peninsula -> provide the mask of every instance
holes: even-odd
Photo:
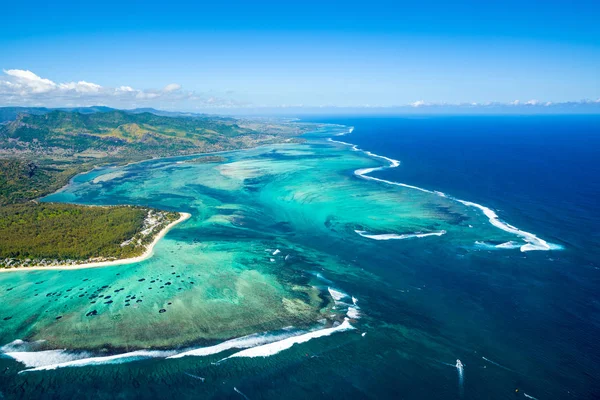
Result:
[[[136,262],[151,256],[153,247],[168,230],[191,215],[175,210],[160,210],[136,206],[93,207],[80,205],[47,203],[38,200],[64,187],[77,174],[108,165],[120,165],[156,158],[210,153],[249,148],[267,144],[298,142],[297,136],[309,130],[309,126],[285,121],[259,120],[247,120],[201,115],[181,115],[150,110],[118,110],[105,107],[70,109],[0,109],[0,270],[83,268]],[[209,155],[191,159],[186,162],[203,163],[223,160],[223,156]]]

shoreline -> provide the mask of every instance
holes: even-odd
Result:
[[[153,254],[154,248],[157,243],[175,226],[191,217],[191,214],[183,212],[179,212],[180,216],[178,220],[172,222],[165,227],[155,236],[153,240],[146,248],[143,254],[139,256],[128,258],[109,261],[102,261],[85,263],[74,265],[35,266],[28,267],[6,268],[0,268],[0,273],[5,272],[31,271],[52,270],[72,270],[92,268],[129,264],[142,261],[150,258]]]
[[[152,257],[154,247],[158,242],[172,227],[190,218],[191,214],[183,212],[178,212],[181,216],[178,220],[171,223],[161,230],[154,239],[147,247],[145,251],[142,255],[130,258],[106,261],[91,262],[73,265],[60,265],[38,266],[10,268],[0,268],[0,273],[5,272],[52,270],[71,270],[111,266],[128,264],[142,261]],[[281,142],[267,143],[236,149],[224,150],[220,150],[209,152],[194,153],[151,158],[127,162],[123,164],[94,165],[91,169],[80,172],[71,177],[65,185],[51,193],[35,199],[34,201],[43,202],[45,198],[53,194],[61,192],[73,184],[73,180],[78,176],[90,173],[98,169],[124,168],[130,165],[163,160],[171,160],[184,159],[190,157],[198,157],[242,151],[250,151],[264,146],[273,145],[286,145],[294,143],[293,139],[301,138],[302,134],[297,136],[292,136]],[[94,205],[85,205],[88,206],[96,206]]]
[[[237,149],[225,150],[219,150],[211,152],[194,153],[159,157],[143,159],[136,161],[132,161],[121,164],[118,163],[114,164],[102,164],[93,166],[92,168],[78,173],[71,177],[67,183],[55,191],[37,198],[31,201],[43,201],[44,198],[63,191],[72,184],[74,179],[78,176],[90,173],[98,169],[123,168],[132,165],[155,161],[183,158],[195,156],[208,156],[216,154],[227,153],[239,151],[247,151],[259,148],[263,146],[272,145],[286,145],[294,142],[284,141],[286,142],[278,142],[266,144],[261,144],[256,146]],[[298,136],[293,136],[289,139],[298,138],[302,135]]]

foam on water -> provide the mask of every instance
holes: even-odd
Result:
[[[23,364],[29,368],[42,367],[50,365],[56,365],[90,357],[90,354],[86,352],[70,352],[63,350],[46,350],[44,351],[33,351],[29,352],[25,351],[19,352],[6,352],[5,355]]]
[[[240,349],[252,347],[284,339],[294,335],[296,333],[290,329],[286,332],[278,333],[278,334],[266,332],[261,334],[255,334],[242,337],[226,341],[216,345],[212,346],[193,349],[167,357],[168,358],[179,358],[189,356],[205,356],[219,353],[231,349],[236,348]]]
[[[17,339],[1,347],[0,348],[0,352],[4,353],[13,352],[23,352],[32,351],[38,349],[45,342],[42,340],[31,342],[24,341],[20,339]]]
[[[354,306],[356,307],[349,307],[346,314],[349,318],[354,319],[359,319],[360,317],[360,312],[358,309],[358,307]]]
[[[473,207],[482,211],[492,225],[502,230],[516,235],[522,238],[526,244],[520,246],[520,250],[524,252],[538,250],[557,250],[562,249],[562,246],[549,243],[532,233],[524,231],[500,220],[498,216],[494,211],[487,207],[476,203],[459,199],[439,191],[434,191],[407,184],[391,181],[370,176],[369,174],[373,172],[391,168],[395,168],[400,165],[400,161],[372,153],[372,152],[360,149],[357,145],[350,144],[345,142],[328,139],[331,142],[340,144],[350,146],[353,151],[360,151],[372,157],[387,160],[390,164],[386,166],[358,169],[354,171],[354,174],[364,179],[376,181],[392,185],[404,187],[424,192],[433,194],[456,201],[468,207]],[[389,239],[379,239],[383,241]]]
[[[290,348],[295,344],[304,343],[316,338],[328,336],[334,333],[355,329],[346,318],[343,323],[337,326],[314,331],[284,339],[279,341],[243,350],[232,355],[226,358],[227,359],[241,357],[268,357]]]
[[[355,230],[356,233],[363,237],[375,240],[399,240],[413,238],[421,238],[431,236],[442,236],[447,232],[444,230],[435,232],[425,233],[418,232],[406,234],[369,234],[367,231]]]
[[[349,131],[339,133],[334,136],[342,136],[352,133],[354,129],[354,127],[351,127],[347,130]]]
[[[489,208],[476,203],[448,197],[463,204],[470,207],[474,207],[480,209],[488,219],[492,225],[498,228],[521,237],[527,244],[521,246],[520,249],[523,252],[535,250],[543,250],[560,249],[560,246],[550,244],[544,240],[531,233],[519,229],[511,225],[500,220],[497,214]]]
[[[349,295],[345,293],[335,289],[333,289],[330,287],[328,287],[328,290],[331,296],[336,302],[348,297],[349,297]]]
[[[23,351],[11,351],[17,349],[28,349],[36,347],[35,343],[30,343],[18,340],[10,343],[0,348],[5,355],[23,364],[28,368],[22,372],[49,370],[66,367],[77,367],[121,363],[150,358],[177,358],[189,356],[206,356],[219,353],[233,348],[242,349],[267,344],[297,335],[298,331],[290,327],[277,332],[267,332],[251,335],[229,340],[213,346],[192,349],[181,352],[180,350],[142,350],[107,356],[95,356],[88,352],[77,352],[65,350]]]
[[[174,351],[164,351],[141,350],[109,356],[95,357],[88,357],[59,362],[55,363],[45,364],[49,358],[41,358],[45,352],[36,352],[28,354],[23,360],[27,360],[27,356],[36,361],[41,361],[46,365],[42,365],[21,371],[19,373],[36,371],[51,370],[67,367],[80,367],[98,365],[115,364],[149,358],[164,358],[174,353]],[[72,353],[65,351],[57,350],[53,352],[63,352],[58,358],[62,360],[69,357],[79,357],[84,353]],[[16,359],[12,354],[8,353],[8,355]]]
[[[353,319],[359,319],[361,314],[359,310],[360,307],[357,305],[358,299],[343,292],[339,290],[328,287],[328,290],[331,296],[334,300],[336,307],[346,307],[346,317]],[[341,300],[349,298],[352,300],[352,305],[351,305]]]
[[[521,246],[516,242],[512,241],[510,241],[508,242],[502,243],[495,246],[496,248],[505,249],[511,249],[516,248]]]
[[[482,248],[487,250],[491,250],[514,249],[520,249],[523,245],[519,243],[514,241],[505,242],[500,244],[496,244],[490,243],[483,241],[476,241],[475,244],[478,248]]]

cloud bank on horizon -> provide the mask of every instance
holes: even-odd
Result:
[[[58,83],[46,78],[41,77],[30,70],[10,69],[3,71],[4,75],[0,77],[0,105],[23,106],[35,106],[54,107],[104,105],[114,107],[134,108],[140,106],[158,106],[168,104],[176,107],[188,102],[192,103],[199,107],[215,108],[240,106],[240,104],[211,96],[206,96],[190,91],[183,91],[181,85],[172,82],[161,89],[135,89],[130,86],[105,87],[95,83],[84,81]]]
[[[274,109],[326,109],[347,108],[370,109],[425,109],[458,108],[463,109],[534,108],[547,108],[587,106],[586,111],[595,110],[600,113],[600,99],[586,99],[569,102],[552,102],[533,99],[524,101],[500,102],[491,101],[483,103],[474,102],[468,103],[444,103],[419,100],[408,104],[388,105],[357,105],[349,107],[337,107],[333,105],[295,105],[257,104],[212,96],[185,90],[177,83],[168,84],[161,89],[135,89],[131,86],[105,87],[95,83],[84,81],[57,83],[50,79],[41,77],[29,70],[11,69],[2,71],[4,76],[0,76],[0,106],[76,107],[101,105],[118,108],[150,107],[188,111],[199,110]]]

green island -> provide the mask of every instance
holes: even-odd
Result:
[[[125,111],[102,107],[67,109],[22,108],[0,108],[0,268],[40,266],[65,266],[138,257],[148,250],[155,237],[180,217],[180,213],[140,207],[121,206],[109,207],[91,207],[78,205],[41,203],[36,200],[58,190],[67,184],[77,174],[107,165],[120,165],[156,158],[216,152],[249,148],[265,144],[298,142],[297,136],[309,129],[293,123],[241,119],[163,112],[150,109]],[[225,160],[221,155],[207,155],[185,161],[191,163],[211,163]]]

